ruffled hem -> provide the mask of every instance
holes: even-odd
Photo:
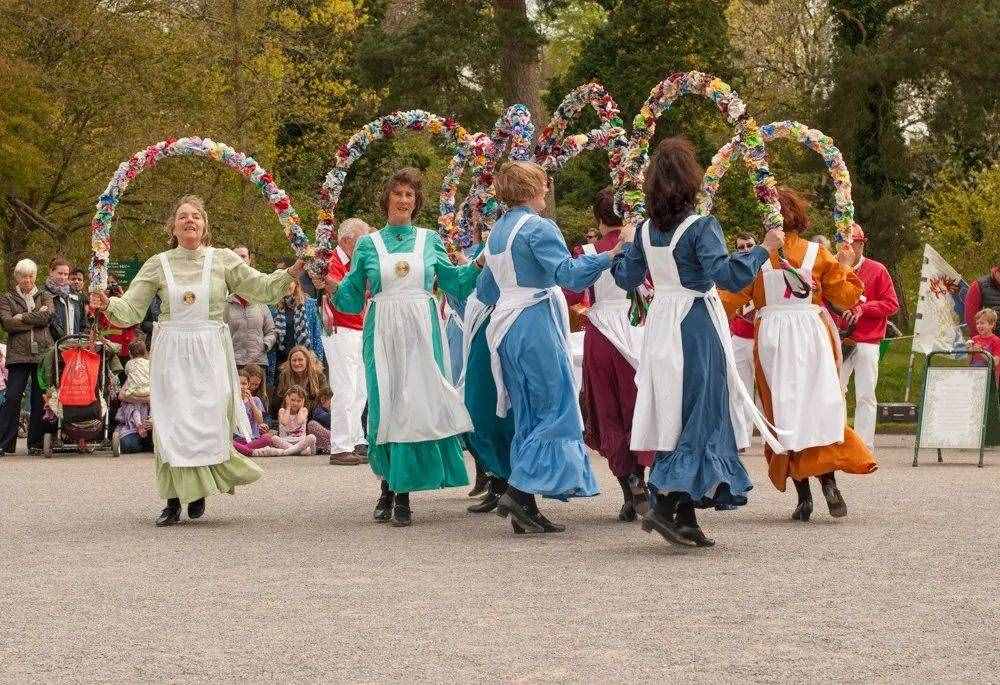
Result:
[[[182,505],[215,494],[234,494],[236,486],[249,484],[258,480],[264,473],[263,469],[254,462],[234,450],[227,461],[215,465],[194,467],[175,467],[163,461],[156,454],[154,460],[156,477],[159,495],[164,499],[178,498]]]
[[[469,485],[460,439],[456,436],[438,440],[409,443],[388,443],[380,445],[370,445],[368,457],[373,472],[386,481],[394,492],[411,492]]]
[[[582,442],[577,440],[557,440],[543,443],[525,443],[511,453],[511,472],[508,480],[511,485],[521,491],[564,501],[574,497],[589,497],[597,495],[600,491]]]
[[[746,505],[748,501],[746,495],[753,487],[750,477],[738,455],[724,456],[707,455],[702,457],[688,451],[658,452],[647,481],[651,492],[665,495],[675,491],[687,494],[698,508],[732,508]]]

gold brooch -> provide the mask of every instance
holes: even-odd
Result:
[[[406,260],[402,260],[396,263],[394,271],[397,278],[404,278],[408,275],[410,271],[410,265]]]
[[[188,305],[193,304],[196,300],[196,296],[194,292],[190,291],[186,291],[182,297],[184,303]]]

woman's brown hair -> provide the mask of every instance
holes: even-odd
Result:
[[[420,212],[424,201],[422,189],[422,175],[418,169],[411,167],[406,167],[394,173],[387,183],[383,191],[381,199],[381,206],[384,214],[388,214],[388,209],[390,194],[397,186],[404,185],[409,186],[413,191],[415,195],[414,208],[411,216],[415,216]]]
[[[256,378],[260,380],[257,390],[253,393],[261,400],[265,407],[269,406],[266,385],[266,378],[263,370],[258,364],[246,364],[242,370],[248,378]]]
[[[776,189],[783,219],[783,230],[800,234],[807,230],[811,225],[807,212],[809,204],[798,192],[784,186],[780,186]]]
[[[296,345],[290,351],[286,360],[280,367],[278,378],[277,397],[283,403],[285,393],[294,385],[299,385],[305,390],[306,402],[311,411],[317,403],[324,401],[329,398],[330,392],[322,366],[314,354],[306,347],[302,345]],[[306,359],[306,369],[301,376],[296,374],[291,367],[291,357],[297,353],[302,353]]]
[[[670,137],[660,142],[646,170],[643,189],[645,194],[647,211],[654,225],[661,231],[669,231],[693,210],[704,174],[697,161],[693,145],[685,137]]]
[[[622,218],[616,214],[614,204],[614,195],[612,187],[605,187],[597,193],[593,207],[593,213],[596,220],[603,225],[610,227],[620,227],[623,223]]]

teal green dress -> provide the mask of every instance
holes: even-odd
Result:
[[[370,466],[377,475],[387,481],[393,492],[409,492],[467,485],[469,481],[464,462],[462,444],[458,436],[422,442],[393,442],[374,444],[381,421],[397,418],[380,416],[380,404],[374,352],[376,303],[372,302],[364,320],[362,350],[368,395],[368,435],[372,437],[368,455]],[[364,236],[358,241],[351,259],[351,269],[333,295],[332,305],[344,313],[360,313],[364,308],[368,293],[374,295],[382,291],[380,264],[377,251],[369,236]],[[432,292],[435,278],[444,293],[463,299],[474,291],[480,269],[473,263],[457,267],[449,260],[442,240],[436,232],[430,231],[424,249],[424,290]],[[387,225],[380,232],[389,254],[410,252],[415,248],[416,230],[412,225],[401,226]],[[427,305],[427,315],[431,323],[434,360],[442,374],[446,374],[445,356],[440,320],[435,310],[435,301],[430,299]],[[414,388],[414,402],[421,401],[418,388]]]

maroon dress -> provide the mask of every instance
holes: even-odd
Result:
[[[630,349],[635,362],[640,348],[634,343],[637,332],[628,325],[628,302],[626,293],[615,285],[609,274],[604,274],[590,290],[591,308],[584,329],[583,383],[581,401],[585,429],[584,438],[586,444],[606,458],[613,474],[621,480],[653,464],[654,452],[634,452],[629,449],[633,415],[636,398],[635,369],[619,347]],[[610,251],[619,241],[619,231],[615,230],[600,238],[594,247],[597,252]],[[618,344],[609,339],[609,333]]]

